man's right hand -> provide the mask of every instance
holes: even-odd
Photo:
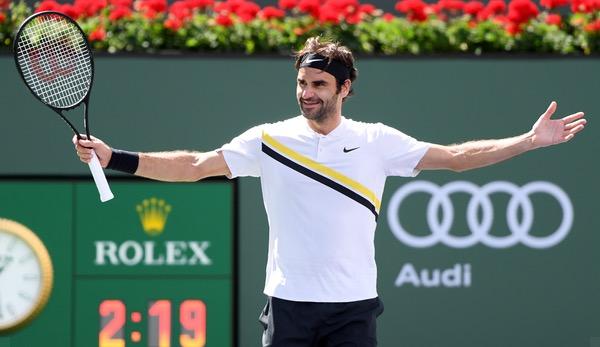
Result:
[[[111,158],[112,154],[112,150],[109,146],[99,139],[91,136],[91,140],[87,140],[85,135],[81,135],[82,139],[77,140],[77,136],[74,136],[72,140],[75,146],[76,152],[81,161],[87,163],[91,162],[92,156],[92,149],[95,151],[100,163],[103,168],[106,168]]]

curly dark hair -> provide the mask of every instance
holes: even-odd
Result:
[[[337,42],[330,40],[321,41],[321,37],[315,36],[317,37],[312,37],[307,40],[304,46],[300,51],[294,52],[295,60],[295,69],[299,71],[300,65],[307,54],[316,53],[329,59],[329,61],[335,60],[344,64],[350,71],[349,78],[351,82],[355,81],[358,75],[358,70],[354,67],[355,60],[350,49]],[[340,81],[336,79],[337,83],[337,92],[340,92],[344,81]],[[351,86],[348,96],[354,95],[354,90]]]

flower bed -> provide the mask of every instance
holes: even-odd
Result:
[[[387,55],[462,52],[480,54],[495,52],[521,52],[588,55],[598,51],[600,43],[600,0],[541,0],[540,7],[530,0],[513,0],[506,4],[503,0],[491,0],[486,4],[478,1],[444,0],[429,4],[419,0],[401,0],[396,3],[396,13],[385,13],[372,5],[353,0],[279,0],[278,5],[262,7],[249,0],[178,0],[170,4],[165,0],[79,0],[66,4],[45,0],[32,9],[23,3],[12,3],[7,0],[0,0],[0,49],[5,49],[12,44],[12,35],[22,20],[32,13],[47,10],[61,11],[78,20],[95,49],[112,53],[121,52],[155,52],[173,50],[200,52],[277,53],[289,54],[291,47],[299,47],[309,36],[324,35],[341,41],[358,53]]]

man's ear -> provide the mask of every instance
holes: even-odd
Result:
[[[347,97],[350,91],[352,82],[348,79],[346,79],[342,85],[341,91],[342,93],[342,97]]]

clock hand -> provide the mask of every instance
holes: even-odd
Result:
[[[5,257],[2,265],[0,265],[0,275],[6,267],[10,264],[13,258],[11,257]]]

